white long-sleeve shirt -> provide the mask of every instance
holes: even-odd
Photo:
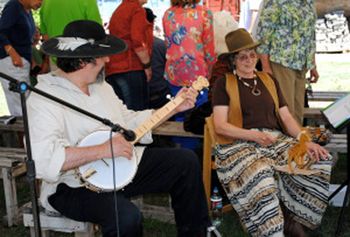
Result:
[[[71,187],[81,187],[80,181],[76,176],[74,170],[64,172],[60,171],[65,160],[65,151],[66,147],[75,146],[85,137],[95,131],[109,128],[95,120],[57,103],[32,92],[27,101],[31,144],[33,158],[35,162],[37,179],[42,179],[42,183],[40,199],[42,206],[49,210],[53,210],[47,201],[47,197],[55,192],[56,188],[59,183],[65,183]],[[106,118],[128,129],[134,129],[152,114],[152,110],[136,111],[128,110],[121,100],[117,98],[111,86],[104,82],[97,82],[89,86],[89,95],[84,94],[78,87],[66,79],[50,73],[38,76],[38,81],[37,88],[57,97],[80,108],[103,118]],[[147,133],[141,140],[140,143],[148,143],[152,142],[151,133]],[[144,147],[138,147],[134,149],[138,157],[142,157]]]

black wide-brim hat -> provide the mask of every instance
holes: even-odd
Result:
[[[82,58],[93,57],[93,58],[106,56],[116,54],[125,51],[127,47],[126,43],[122,40],[114,36],[106,34],[102,26],[96,22],[88,20],[79,20],[68,23],[64,29],[63,35],[51,38],[42,44],[41,49],[45,54],[61,58]]]
[[[221,60],[226,60],[228,56],[229,56],[243,50],[248,49],[255,48],[260,45],[260,43],[255,41],[254,41],[249,32],[242,28],[238,29],[228,33],[225,37],[225,41],[228,49],[228,52],[220,54],[218,57]]]

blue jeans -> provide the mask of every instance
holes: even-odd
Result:
[[[145,74],[143,70],[140,71],[132,71],[123,73],[113,74],[107,77],[106,76],[106,81],[112,86],[117,96],[123,101],[127,108],[135,111],[140,110],[149,109],[149,89],[147,79]]]

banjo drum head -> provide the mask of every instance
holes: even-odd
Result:
[[[92,186],[94,190],[99,190],[103,192],[112,191],[114,190],[114,184],[113,163],[111,158],[105,158],[102,160],[97,160],[83,165],[78,168],[79,176],[87,183],[86,185],[87,187]],[[129,160],[123,157],[115,157],[114,161],[115,167],[115,173],[116,191],[122,188],[131,182],[137,170],[137,160],[134,151],[134,154],[131,160]],[[109,140],[110,136],[110,131],[104,130],[106,131],[97,131],[85,137],[78,145],[79,147],[99,145]],[[84,178],[87,173],[91,173],[91,171],[95,171],[88,177]]]

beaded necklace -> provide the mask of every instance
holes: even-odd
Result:
[[[260,96],[261,94],[261,90],[257,88],[257,79],[255,76],[253,80],[254,80],[254,86],[253,86],[246,82],[242,80],[242,78],[240,76],[236,75],[239,81],[240,81],[244,84],[243,85],[251,89],[251,93],[255,96]]]

